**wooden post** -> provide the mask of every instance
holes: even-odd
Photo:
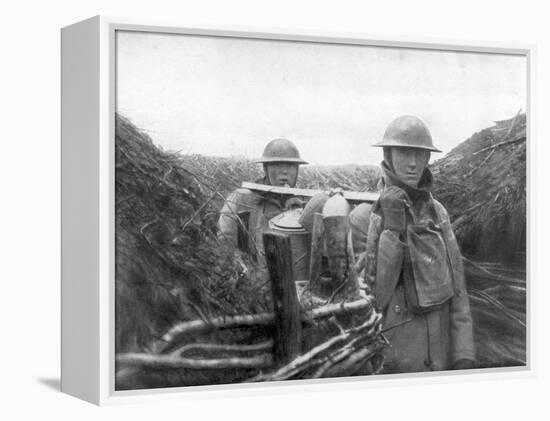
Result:
[[[290,240],[287,235],[273,232],[268,232],[263,235],[264,247],[272,288],[275,318],[274,359],[276,364],[282,365],[288,363],[301,353],[301,320],[300,307],[297,295],[293,273],[293,266]]]

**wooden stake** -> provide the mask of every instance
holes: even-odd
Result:
[[[172,327],[169,331],[162,336],[161,344],[156,351],[164,354],[174,351],[188,335],[219,329],[228,329],[253,326],[272,326],[275,321],[275,317],[273,313],[259,313],[261,314],[249,315],[221,316],[207,320],[197,320],[181,322]],[[367,312],[371,311],[372,305],[372,296],[367,299],[363,298],[355,301],[326,305],[301,314],[301,323],[307,323],[320,319],[347,313],[363,312]]]
[[[263,239],[267,265],[268,266],[272,288],[275,317],[275,335],[274,356],[276,364],[286,364],[301,353],[301,319],[300,308],[294,281],[290,238],[286,235],[278,233],[268,232],[263,235]]]
[[[263,354],[252,357],[242,358],[233,357],[213,359],[197,359],[175,357],[172,355],[146,354],[142,353],[116,354],[116,363],[126,366],[133,366],[146,367],[154,369],[176,368],[197,369],[208,369],[212,370],[249,368],[252,369],[272,366],[272,358],[270,354]]]

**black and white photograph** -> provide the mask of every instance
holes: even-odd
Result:
[[[370,376],[375,377],[467,373],[474,370],[528,367],[527,266],[527,205],[528,61],[524,54],[483,52],[357,44],[350,42],[297,41],[238,36],[197,35],[118,29],[115,34],[114,223],[115,228],[114,345],[115,391]]]

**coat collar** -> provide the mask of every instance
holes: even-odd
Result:
[[[398,187],[405,191],[411,200],[411,201],[415,202],[419,200],[424,201],[429,201],[431,198],[431,191],[433,184],[433,176],[430,170],[426,167],[421,177],[418,187],[411,187],[400,180],[395,173],[384,160],[381,164],[383,172],[383,176],[381,180],[382,184],[382,188],[393,186]]]

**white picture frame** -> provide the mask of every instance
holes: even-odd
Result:
[[[479,42],[475,43],[450,40],[415,39],[343,33],[328,33],[298,30],[291,32],[268,28],[263,29],[231,26],[196,26],[160,21],[97,16],[62,29],[62,353],[61,391],[99,405],[130,402],[188,398],[199,393],[203,396],[239,395],[243,393],[258,394],[277,388],[277,392],[353,386],[376,387],[378,382],[366,377],[257,384],[224,385],[131,391],[114,391],[114,166],[115,70],[115,32],[120,30],[195,35],[360,45],[519,55],[527,58],[527,143],[533,142],[531,132],[534,46]],[[530,219],[528,211],[527,223],[527,366],[516,368],[475,370],[467,373],[468,378],[524,376],[534,372],[531,331],[533,289],[530,274]],[[420,375],[391,375],[385,382],[410,383],[430,381],[449,372],[443,372],[427,376]],[[528,145],[528,180],[527,199],[530,204],[531,150]]]

